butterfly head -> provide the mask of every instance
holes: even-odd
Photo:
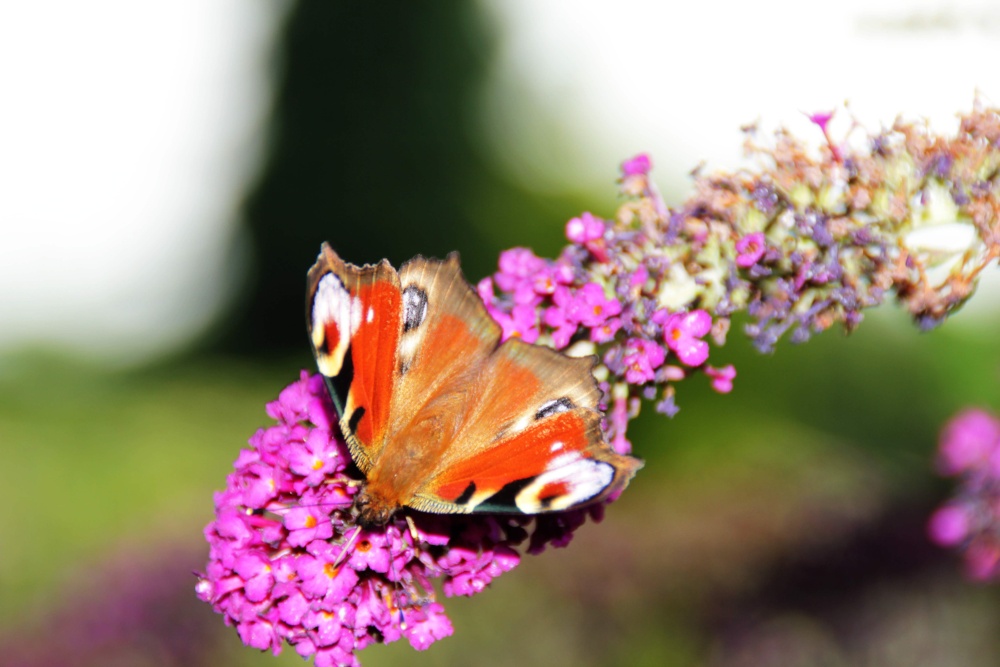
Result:
[[[365,485],[359,492],[354,501],[354,510],[357,524],[366,529],[381,528],[387,524],[400,507],[391,503],[373,493]]]

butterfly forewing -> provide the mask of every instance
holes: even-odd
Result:
[[[326,244],[308,276],[307,324],[320,372],[325,377],[356,463],[366,474],[376,461],[383,446],[396,380],[396,357],[401,328],[401,309],[402,297],[396,272],[385,260],[374,266],[357,267],[343,262]]]
[[[453,255],[443,262],[418,257],[404,264],[400,272],[400,281],[407,309],[399,349],[400,379],[397,408],[394,415],[400,428],[425,405],[444,395],[467,394],[472,388],[469,384],[499,343],[501,329],[489,316],[479,298],[469,287],[460,271],[457,256]]]
[[[402,331],[397,358],[397,384],[387,430],[386,444],[376,468],[368,476],[368,495],[406,506],[448,452],[463,447],[458,435],[469,418],[470,405],[474,403],[483,367],[499,343],[500,329],[487,314],[481,302],[462,277],[456,257],[443,262],[417,258],[405,264],[399,272],[403,300]]]

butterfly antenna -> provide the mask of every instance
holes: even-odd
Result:
[[[358,537],[362,529],[362,526],[357,526],[351,536],[343,546],[341,552],[338,556],[333,564],[333,568],[339,568],[346,558],[351,548]]]
[[[414,542],[414,548],[418,544],[419,536],[418,532],[412,517],[408,515],[403,515],[407,523],[411,537]]]

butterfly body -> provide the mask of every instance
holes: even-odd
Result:
[[[384,525],[402,506],[434,513],[543,513],[594,503],[625,487],[642,462],[614,452],[603,440],[597,406],[599,391],[591,372],[593,359],[571,358],[553,350],[514,339],[501,343],[501,330],[461,274],[455,254],[444,262],[416,257],[396,271],[384,259],[379,265],[359,267],[344,262],[326,244],[308,276],[307,325],[320,372],[326,378],[353,460],[367,479],[355,502],[361,525]]]

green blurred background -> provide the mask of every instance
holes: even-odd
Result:
[[[509,111],[531,137],[546,137],[535,158],[561,169],[588,139],[514,84],[502,95],[487,86],[512,29],[491,4],[451,1],[383,7],[374,3],[288,2],[273,17],[274,43],[266,66],[271,82],[259,165],[232,206],[229,249],[215,260],[230,268],[226,303],[196,338],[136,362],[122,363],[51,344],[23,342],[0,355],[0,482],[9,504],[0,517],[0,652],[17,665],[298,665],[294,651],[275,658],[241,647],[235,632],[194,597],[192,572],[204,566],[207,548],[200,534],[235,456],[255,429],[267,423],[263,405],[312,364],[303,328],[304,274],[324,239],[354,262],[461,251],[465,273],[474,281],[493,270],[500,249],[524,244],[547,256],[559,251],[564,220],[586,209],[610,216],[616,206],[614,161],[581,170],[576,189],[516,172],[517,162],[490,149],[511,136],[495,126]],[[999,312],[991,306],[960,316],[940,330],[921,335],[890,305],[871,315],[849,339],[834,331],[766,358],[756,354],[735,325],[727,347],[712,352],[716,364],[735,363],[739,372],[733,395],[718,396],[699,378],[680,387],[680,414],[671,421],[647,409],[629,433],[646,466],[602,524],[585,526],[570,547],[530,558],[475,599],[445,600],[456,634],[419,654],[403,643],[363,651],[363,663],[429,665],[983,665],[1000,663],[1000,596],[963,581],[956,558],[929,545],[923,529],[928,513],[949,491],[931,469],[937,432],[944,421],[965,404],[1000,406],[1000,350],[994,341]],[[684,179],[660,180],[669,202],[684,197]],[[680,173],[696,165],[697,158],[653,173]],[[618,159],[643,146],[620,145]],[[585,175],[603,174],[597,188]]]

